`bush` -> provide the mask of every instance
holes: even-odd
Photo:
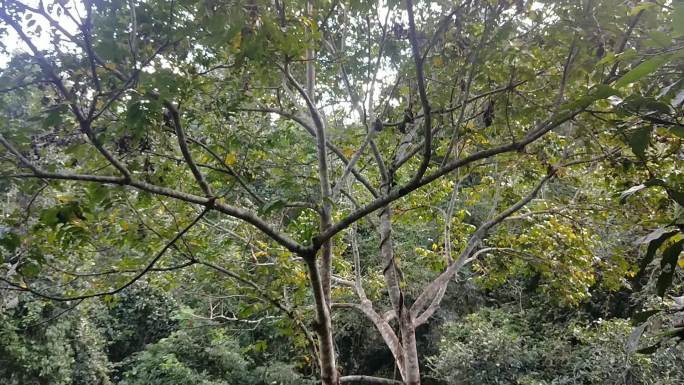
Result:
[[[684,376],[684,357],[681,346],[671,346],[651,357],[625,351],[625,343],[633,328],[626,320],[618,319],[597,321],[587,327],[573,322],[565,325],[543,323],[533,313],[509,312],[503,309],[485,308],[459,321],[445,324],[439,346],[440,353],[428,359],[432,377],[450,384],[455,383],[467,385],[511,384],[530,385],[556,385],[575,384],[592,385],[657,384],[661,385],[682,383]]]
[[[217,385],[265,385],[308,384],[307,380],[301,377],[291,366],[278,362],[273,363],[267,367],[256,367],[246,355],[235,340],[221,329],[198,328],[198,329],[179,330],[153,344],[149,345],[145,350],[134,355],[127,363],[128,369],[124,374],[123,385],[165,385],[188,384]]]

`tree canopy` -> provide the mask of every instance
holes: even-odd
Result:
[[[22,2],[0,1],[0,47],[6,60],[0,71],[0,187],[4,203],[0,220],[0,316],[9,371],[0,372],[10,383],[235,384],[359,382],[414,385],[436,381],[476,383],[543,383],[581,378],[582,383],[605,383],[615,367],[625,368],[624,379],[644,383],[682,379],[671,337],[684,338],[682,275],[684,180],[682,171],[684,128],[684,5],[681,1],[565,0],[544,1],[470,0],[462,1],[106,0]],[[579,347],[554,366],[549,341]],[[537,336],[524,335],[544,323],[552,325]],[[590,366],[590,357],[609,360],[611,364]],[[62,349],[64,360],[49,361],[56,348]],[[638,352],[660,354],[661,364],[654,361]],[[385,363],[372,366],[372,351]]]

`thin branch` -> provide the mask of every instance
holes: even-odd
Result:
[[[214,197],[213,191],[209,185],[205,180],[199,169],[193,159],[187,145],[187,140],[181,125],[178,109],[170,102],[165,100],[163,103],[171,115],[179,145],[180,148],[186,163],[190,169],[197,182],[207,197]]]
[[[80,300],[108,295],[112,295],[117,294],[137,281],[151,270],[168,249],[186,233],[210,210],[206,207],[198,216],[163,247],[147,265],[143,270],[139,271],[136,275],[123,285],[115,289],[104,292],[68,297],[60,297],[40,292],[35,290],[10,281],[0,277],[1,280],[14,287],[20,288],[37,296],[43,298],[62,302],[76,300]]]
[[[645,11],[646,10],[642,9],[634,17],[630,23],[627,30],[623,35],[622,38],[616,47],[615,54],[623,53],[634,29]],[[613,65],[609,73],[604,82],[606,84],[611,82],[616,75],[617,69],[618,71],[620,61],[618,59]]]
[[[479,151],[461,159],[454,160],[431,174],[418,181],[412,181],[391,191],[385,195],[376,199],[350,214],[317,236],[314,240],[314,245],[319,244],[368,214],[381,208],[387,204],[404,196],[419,188],[424,186],[459,168],[483,159],[489,158],[504,153],[521,150],[531,143],[535,141],[554,128],[571,119],[578,114],[583,111],[583,107],[571,111],[553,116],[541,123],[531,130],[519,141]]]
[[[225,170],[224,171],[235,178],[238,183],[257,203],[259,206],[263,206],[266,203],[265,200],[258,195],[231,166],[226,163],[225,159],[222,158],[214,151],[207,145],[200,141],[187,136],[187,140],[193,143],[198,145],[211,155]]]
[[[425,322],[436,310],[442,298],[447,285],[450,279],[465,265],[475,249],[490,229],[519,210],[535,198],[540,190],[551,178],[555,176],[557,169],[552,168],[548,174],[533,188],[531,192],[493,218],[483,223],[470,237],[466,245],[459,258],[442,272],[437,278],[427,285],[411,307],[411,312],[416,321],[416,326],[419,326],[418,320]]]
[[[361,375],[351,375],[340,377],[340,383],[345,384],[358,384],[381,385],[401,385],[404,383],[402,381],[371,376]]]
[[[242,208],[231,206],[213,198],[204,197],[136,180],[129,180],[119,177],[69,173],[65,172],[47,172],[33,164],[18,151],[0,134],[0,143],[19,159],[21,164],[31,169],[32,173],[0,174],[0,178],[32,178],[54,180],[63,180],[93,182],[128,186],[151,193],[168,197],[214,209],[230,216],[243,220],[259,229],[271,238],[293,252],[301,254],[311,254],[315,249],[311,246],[305,247],[286,235],[279,232],[264,220],[251,211]]]
[[[424,129],[423,158],[417,172],[413,178],[411,183],[419,182],[425,173],[429,165],[432,149],[432,126],[431,107],[427,96],[425,84],[425,78],[423,70],[423,62],[418,42],[414,16],[413,4],[413,0],[407,0],[406,4],[409,24],[409,39],[411,43],[412,50],[416,71],[417,85],[424,115],[423,120]]]

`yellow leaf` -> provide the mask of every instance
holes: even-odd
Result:
[[[678,259],[678,263],[679,267],[684,268],[684,256],[680,256],[679,261]]]
[[[129,227],[129,224],[125,221],[120,221],[120,223],[119,223],[121,227],[124,231],[128,231]]]
[[[106,68],[111,70],[115,70],[116,68],[116,64],[112,63],[107,63],[103,66]]]
[[[231,166],[235,164],[237,160],[237,158],[236,154],[231,152],[226,156],[225,161],[226,164]]]
[[[350,158],[354,153],[354,149],[350,147],[347,147],[343,149],[343,153],[346,157]]]
[[[87,228],[83,221],[77,218],[72,218],[70,221],[71,224],[77,227],[79,227],[85,229]]]
[[[242,35],[240,31],[239,33],[235,35],[235,36],[232,40],[232,46],[233,50],[239,50],[241,46]]]
[[[440,56],[435,56],[434,58],[433,56],[432,62],[434,66],[439,67],[443,66],[444,63],[442,57]]]

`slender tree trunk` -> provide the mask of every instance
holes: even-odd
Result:
[[[339,378],[336,366],[336,359],[332,327],[330,308],[325,298],[321,277],[316,260],[315,256],[304,256],[309,272],[310,281],[314,297],[316,316],[316,320],[313,326],[318,337],[319,349],[319,366],[322,374],[320,374],[322,385],[339,385]]]
[[[320,265],[317,261],[316,254],[305,256],[310,278],[316,309],[316,319],[314,327],[319,341],[319,361],[321,373],[320,377],[323,385],[339,385],[339,378],[336,365],[336,358],[331,317],[331,288],[333,239],[328,239],[321,246],[321,251]],[[328,229],[332,223],[331,191],[327,161],[325,124],[316,106],[315,90],[316,84],[315,59],[315,51],[309,47],[306,51],[306,93],[308,107],[316,129],[322,210],[320,214],[320,231],[322,232]],[[312,1],[308,0],[305,13],[313,20],[314,12]],[[310,36],[312,30],[308,29],[306,33]]]

